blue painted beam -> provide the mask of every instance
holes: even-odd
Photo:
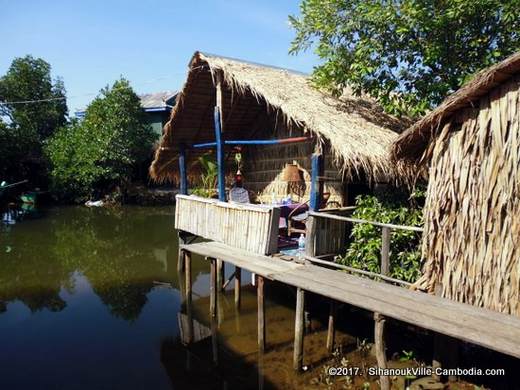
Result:
[[[270,145],[283,144],[303,142],[311,140],[311,137],[294,137],[292,138],[281,139],[263,140],[228,140],[224,141],[224,145]],[[194,144],[190,147],[195,149],[202,148],[210,148],[216,146],[216,142],[208,142],[206,143]]]
[[[180,194],[187,195],[188,191],[187,179],[186,164],[186,149],[184,144],[181,144],[180,147],[179,162],[180,184],[180,189],[179,187]]]
[[[310,202],[309,206],[311,210],[316,211],[319,209],[322,201],[323,191],[323,184],[320,180],[320,176],[323,176],[324,162],[323,155],[314,153],[311,158],[311,185]]]
[[[215,142],[217,158],[218,178],[218,196],[220,201],[226,201],[225,184],[225,176],[224,153],[224,142],[222,138],[221,124],[219,107],[215,105],[214,118]]]

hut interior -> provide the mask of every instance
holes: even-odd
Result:
[[[520,252],[517,242],[520,235],[520,156],[520,52],[504,61],[477,74],[474,79],[448,98],[445,102],[400,136],[393,147],[393,157],[419,172],[427,169],[429,178],[425,210],[425,222],[423,240],[423,257],[425,266],[417,287],[430,291],[441,291],[444,297],[509,314],[520,315]]]
[[[346,92],[342,99],[336,99],[311,87],[307,76],[297,72],[196,52],[189,65],[187,80],[172,112],[170,120],[165,126],[163,136],[150,170],[152,178],[158,181],[179,181],[177,162],[180,148],[186,148],[188,187],[200,186],[200,167],[196,161],[203,154],[215,155],[214,107],[218,106],[221,119],[222,134],[225,140],[244,144],[225,147],[226,184],[229,188],[237,169],[244,176],[244,186],[253,193],[256,202],[267,203],[289,196],[297,202],[308,202],[311,190],[311,154],[318,153],[324,157],[324,169],[319,178],[329,206],[343,206],[349,203],[349,184],[391,182],[395,180],[395,171],[388,158],[388,148],[403,126],[403,122],[384,114],[379,106],[371,99]],[[209,148],[194,148],[193,145],[211,143]],[[261,140],[273,141],[262,145]],[[237,155],[243,158],[237,163]],[[360,185],[352,189],[358,191]],[[298,142],[291,142],[296,137]]]

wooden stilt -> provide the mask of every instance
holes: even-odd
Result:
[[[303,356],[304,334],[304,303],[305,293],[303,289],[297,287],[296,300],[295,327],[294,347],[293,358],[293,368],[296,370],[301,370],[303,365]]]
[[[261,276],[257,276],[257,294],[258,316],[258,344],[259,352],[263,353],[265,350],[265,316],[264,293],[264,278]]]
[[[178,241],[179,249],[178,254],[177,269],[178,273],[180,273],[184,271],[185,265],[185,259],[184,252],[181,248],[181,245],[186,243],[186,235],[183,231],[179,231],[178,236]]]
[[[327,349],[329,353],[332,353],[334,349],[335,339],[335,332],[336,310],[336,303],[333,301],[330,302],[329,311],[328,323],[327,340]]]
[[[235,307],[240,310],[241,302],[241,268],[236,266],[235,271],[235,282],[234,286],[235,296]]]
[[[387,368],[387,364],[384,337],[384,331],[385,317],[378,313],[374,313],[375,329],[375,343],[376,355],[377,363],[379,368]],[[380,377],[380,388],[383,390],[390,390],[390,377],[382,375]]]
[[[210,318],[217,318],[217,280],[216,259],[212,258],[210,260],[211,265],[210,274]]]
[[[191,258],[191,252],[185,252],[185,273],[186,303],[186,307],[188,322],[188,326],[187,343],[190,344],[193,342],[193,327],[192,304],[192,291]]]
[[[213,363],[218,366],[218,348],[217,331],[218,327],[217,310],[217,265],[216,259],[210,257],[210,262],[211,266],[210,271],[210,309],[211,331],[212,345]]]
[[[217,259],[217,282],[219,292],[224,290],[225,278],[225,263],[222,259]]]

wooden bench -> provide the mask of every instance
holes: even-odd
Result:
[[[299,264],[253,253],[216,242],[207,242],[186,245],[182,245],[182,250],[213,259],[222,259],[238,267],[246,269],[270,280],[286,284],[371,311],[411,324],[520,358],[520,318],[457,302],[436,296],[410,290],[310,264]]]

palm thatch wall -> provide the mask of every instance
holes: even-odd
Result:
[[[305,136],[312,138],[311,142],[289,145],[244,147],[242,152],[245,168],[243,173],[247,184],[264,199],[274,191],[278,196],[287,192],[287,183],[282,182],[280,175],[285,164],[297,161],[307,182],[307,198],[311,153],[317,149],[327,154],[325,177],[331,178],[325,188],[335,196],[342,191],[341,180],[356,180],[361,176],[372,182],[394,182],[397,172],[389,160],[389,147],[403,128],[403,122],[383,113],[380,107],[368,97],[358,97],[346,92],[340,100],[314,89],[310,84],[307,76],[297,72],[196,52],[189,65],[187,80],[177,99],[177,103],[165,128],[163,136],[150,169],[151,177],[157,181],[175,181],[178,175],[177,162],[179,145],[214,141],[213,109],[216,104],[216,79],[222,79],[222,117],[224,138],[237,140],[246,139],[269,139]],[[189,177],[195,182],[198,175],[195,160],[202,152],[189,150]],[[231,151],[227,158],[228,176],[232,174],[235,166]]]
[[[393,146],[393,157],[410,161],[417,166],[429,165],[429,182],[425,210],[425,222],[423,242],[424,273],[417,286],[432,292],[439,286],[444,297],[509,314],[520,315],[520,217],[520,55],[516,54],[502,63],[483,72],[415,126],[404,133]]]

